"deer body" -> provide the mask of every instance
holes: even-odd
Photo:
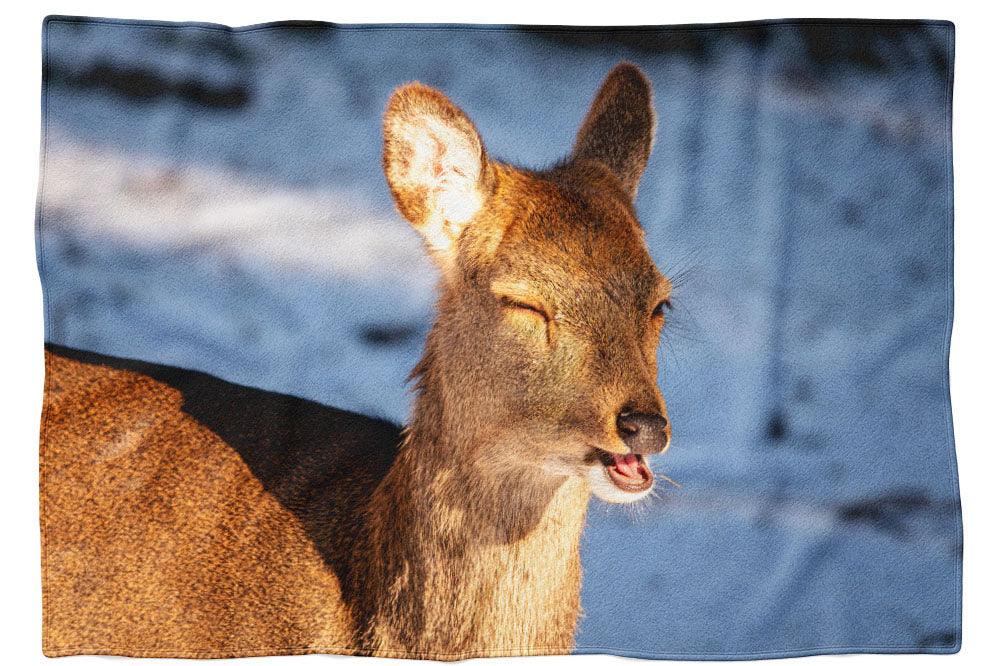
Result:
[[[46,353],[48,380],[42,455],[43,529],[46,550],[45,645],[48,654],[100,651],[138,655],[218,656],[280,652],[315,651],[425,656],[447,659],[519,651],[568,651],[579,607],[579,538],[589,492],[581,481],[560,485],[533,525],[517,525],[524,538],[498,540],[499,521],[490,537],[471,527],[475,518],[454,503],[456,478],[473,481],[455,468],[428,473],[402,453],[378,490],[374,479],[356,489],[357,498],[310,498],[315,486],[343,486],[329,471],[349,464],[357,451],[330,454],[319,433],[340,430],[322,422],[311,435],[317,442],[306,451],[281,452],[279,472],[267,471],[268,462],[242,459],[248,447],[284,446],[288,441],[265,431],[234,447],[226,424],[198,418],[204,410],[287,412],[307,402],[236,386],[204,375],[57,349]],[[400,433],[385,425],[353,417],[343,425],[392,456]],[[351,470],[354,480],[362,470],[386,466],[368,460]],[[330,524],[312,529],[314,511]],[[318,476],[299,476],[302,466],[318,471]],[[334,549],[344,554],[343,562],[329,557]],[[121,410],[123,399],[136,411]]]
[[[591,494],[612,502],[631,502],[648,494],[653,478],[643,458],[667,447],[670,427],[656,381],[656,350],[671,287],[651,262],[631,205],[652,142],[653,120],[648,83],[636,67],[621,64],[607,77],[580,131],[570,160],[546,172],[533,172],[491,161],[469,119],[440,92],[414,83],[395,91],[385,116],[385,172],[398,208],[422,236],[442,275],[437,317],[416,370],[416,400],[406,429],[299,399],[231,384],[205,374],[52,347],[46,358],[47,385],[41,448],[45,652],[50,655],[94,652],[154,656],[224,656],[310,652],[330,652],[451,659],[479,656],[569,652],[580,609],[579,542]]]

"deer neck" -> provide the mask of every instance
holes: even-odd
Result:
[[[445,418],[449,406],[433,377],[423,376],[412,420],[397,460],[376,493],[366,519],[367,553],[358,553],[357,562],[365,562],[367,602],[361,604],[368,619],[367,639],[381,649],[405,648],[441,655],[502,647],[563,649],[570,647],[579,609],[580,574],[579,541],[590,493],[583,479],[524,473],[523,468],[506,471],[470,452],[495,450],[496,442],[478,441]]]

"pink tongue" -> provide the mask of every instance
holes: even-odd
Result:
[[[623,476],[641,479],[642,475],[639,470],[639,461],[636,455],[632,453],[623,455],[617,454],[613,454],[614,466],[617,472]]]

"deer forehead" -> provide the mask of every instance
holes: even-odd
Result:
[[[492,293],[514,297],[543,298],[553,305],[593,307],[602,303],[646,309],[649,300],[663,300],[669,296],[670,282],[660,273],[648,252],[641,230],[633,219],[624,216],[601,220],[579,216],[534,211],[531,215],[512,224],[496,249],[488,286]]]
[[[560,319],[574,320],[580,323],[622,319],[648,313],[660,302],[668,298],[671,290],[670,281],[659,273],[651,261],[613,266],[601,265],[577,259],[572,261],[565,257],[542,262],[535,255],[524,262],[507,263],[494,270],[484,285],[494,297],[527,303]]]

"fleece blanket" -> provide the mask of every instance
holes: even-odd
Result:
[[[745,659],[827,653],[951,653],[959,650],[962,538],[948,386],[952,293],[951,102],[954,26],[942,21],[782,20],[714,25],[611,27],[443,25],[345,25],[297,21],[241,27],[56,16],[44,22],[43,134],[37,251],[45,301],[46,383],[40,436],[44,653],[203,657],[322,653],[439,659],[569,653],[606,653],[654,659]]]

